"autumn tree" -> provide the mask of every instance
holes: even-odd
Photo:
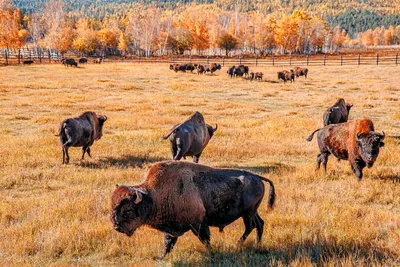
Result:
[[[229,33],[225,33],[220,37],[219,42],[218,44],[220,48],[225,49],[226,53],[226,56],[228,56],[229,52],[234,49],[237,48],[238,44],[238,43],[237,39],[230,34]]]

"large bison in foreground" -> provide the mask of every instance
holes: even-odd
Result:
[[[165,250],[161,258],[170,252],[177,241],[178,237],[190,230],[198,237],[203,244],[210,246],[210,226],[219,227],[221,232],[224,227],[240,218],[244,219],[245,231],[239,241],[244,242],[254,228],[256,228],[258,241],[262,238],[264,222],[259,215],[257,210],[264,196],[264,180],[270,184],[268,204],[271,209],[274,205],[275,197],[274,185],[270,180],[255,174],[246,171],[233,169],[218,169],[187,162],[168,161],[155,164],[150,170],[145,182],[136,186],[117,186],[112,196],[112,209],[111,220],[116,230],[131,237],[136,229],[143,225],[147,225],[164,233]]]
[[[347,122],[350,110],[353,105],[349,103],[346,103],[344,99],[340,98],[337,102],[324,113],[323,118],[323,125],[326,126],[330,124],[335,124],[345,122]]]
[[[317,165],[316,167],[318,170],[322,162],[325,173],[329,155],[332,154],[339,159],[348,160],[354,173],[361,180],[363,176],[362,170],[366,165],[368,168],[372,167],[378,156],[380,147],[384,147],[384,141],[385,136],[384,131],[382,134],[374,131],[374,125],[370,119],[361,119],[338,124],[332,124],[316,130],[305,140],[311,141],[315,132],[318,132],[318,143],[320,152],[317,156]]]
[[[69,147],[82,147],[82,161],[86,152],[90,157],[90,147],[94,142],[102,137],[102,131],[103,125],[107,118],[106,116],[98,115],[94,112],[86,112],[75,118],[70,118],[65,120],[60,124],[59,131],[59,136],[62,149],[63,157],[63,164],[69,164],[69,156],[68,151]]]
[[[169,138],[171,147],[172,159],[176,160],[180,160],[182,157],[191,156],[193,157],[193,161],[197,163],[204,149],[214,134],[218,127],[217,124],[215,128],[205,123],[203,115],[198,112],[194,112],[188,119],[182,123],[176,125],[171,129],[167,135],[162,137],[165,140]]]

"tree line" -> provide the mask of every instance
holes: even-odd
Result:
[[[215,4],[187,4],[173,8],[164,8],[154,4],[138,3],[129,4],[130,8],[122,12],[111,13],[101,18],[86,16],[84,12],[70,9],[63,0],[50,0],[44,6],[41,12],[27,13],[20,10],[10,1],[5,0],[0,9],[0,48],[20,48],[28,43],[38,47],[58,50],[62,53],[73,50],[83,55],[98,53],[113,55],[136,55],[145,56],[179,54],[204,55],[217,55],[256,54],[262,56],[273,53],[283,54],[288,53],[324,53],[334,51],[344,46],[363,46],[400,44],[400,25],[381,26],[358,33],[351,38],[348,30],[339,25],[331,26],[324,18],[302,10],[296,10],[289,14],[284,12],[265,13],[258,10],[246,10],[239,5],[229,9],[223,8]]]

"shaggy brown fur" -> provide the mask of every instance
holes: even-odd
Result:
[[[322,162],[325,173],[329,154],[333,154],[338,159],[348,160],[356,176],[361,179],[363,175],[362,171],[365,166],[372,167],[378,156],[380,147],[384,146],[383,142],[385,135],[374,131],[374,125],[370,119],[361,119],[338,124],[332,124],[316,130],[305,140],[311,141],[315,132],[318,132],[318,143],[320,151],[317,157],[317,170]]]
[[[295,67],[294,69],[294,73],[296,76],[297,77],[301,76],[305,76],[305,80],[306,79],[308,74],[308,70],[307,68]]]
[[[146,225],[164,232],[165,244],[165,251],[162,257],[171,251],[179,236],[190,230],[205,244],[209,246],[210,236],[209,226],[223,228],[239,218],[243,218],[246,228],[245,232],[240,240],[244,241],[253,229],[256,228],[258,240],[261,240],[264,223],[257,211],[264,195],[264,185],[262,181],[270,183],[269,202],[269,208],[273,207],[275,199],[275,193],[273,183],[268,179],[246,171],[231,169],[217,169],[198,164],[175,161],[167,161],[155,164],[150,170],[145,182],[137,186],[117,186],[112,196],[112,209],[111,220],[116,230],[130,236],[142,225]]]

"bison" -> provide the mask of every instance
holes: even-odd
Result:
[[[186,63],[188,64],[184,64],[185,70],[192,72],[191,73],[197,68],[191,63]]]
[[[340,98],[337,102],[324,113],[323,118],[323,125],[326,126],[330,124],[335,124],[345,122],[347,122],[350,110],[353,105],[345,102],[344,98]]]
[[[77,67],[78,65],[78,63],[74,60],[76,59],[70,58],[65,58],[67,59],[62,59],[62,65],[63,63],[65,67],[72,66],[70,67],[74,66]]]
[[[373,122],[369,119],[362,119],[336,124],[332,124],[316,130],[305,140],[311,141],[315,132],[318,132],[318,143],[320,152],[317,156],[317,160],[316,169],[319,169],[322,161],[325,174],[329,155],[332,154],[338,159],[348,160],[355,175],[361,180],[363,176],[362,170],[366,165],[368,168],[372,167],[378,156],[379,152],[379,148],[384,146],[385,132],[380,133],[375,132]]]
[[[93,63],[96,64],[101,64],[103,62],[103,58],[97,58],[93,60]]]
[[[234,71],[236,67],[234,66],[230,67],[227,71],[227,73],[232,79],[234,76]]]
[[[88,62],[87,58],[80,58],[78,62],[80,63],[78,64],[86,64]]]
[[[194,112],[187,120],[182,123],[176,125],[171,129],[167,135],[162,137],[165,140],[169,138],[170,142],[170,147],[173,160],[180,160],[182,157],[191,156],[193,157],[193,161],[197,163],[204,149],[218,128],[217,124],[215,128],[205,123],[204,118],[202,114],[198,112]]]
[[[218,70],[221,70],[221,65],[216,63],[212,63],[209,67],[209,72],[211,72],[211,74]]]
[[[206,67],[202,65],[198,65],[197,68],[197,72],[198,76],[200,74],[205,74],[206,72]]]
[[[186,72],[186,67],[185,65],[177,64],[171,64],[170,66],[170,70],[173,70],[174,72],[183,71],[181,72]]]
[[[301,76],[305,76],[305,80],[306,79],[308,74],[308,70],[307,68],[295,67],[294,69],[294,73],[296,76],[297,77]]]
[[[210,226],[217,227],[222,231],[224,227],[242,217],[245,225],[245,230],[239,241],[243,243],[254,228],[256,228],[258,243],[262,239],[264,223],[257,210],[262,201],[265,192],[264,181],[270,184],[268,203],[269,208],[273,208],[275,197],[275,189],[272,181],[261,176],[243,170],[212,168],[207,166],[186,162],[166,161],[154,164],[150,170],[145,181],[141,185],[134,186],[118,185],[112,195],[111,201],[112,205],[111,220],[115,230],[131,237],[136,230],[143,225],[147,225],[164,233],[164,241],[165,249],[160,258],[166,257],[176,243],[179,236],[190,230],[208,247],[210,247]]]
[[[102,130],[104,123],[107,119],[107,117],[102,115],[98,115],[94,112],[89,111],[82,114],[76,118],[70,118],[65,120],[60,124],[58,137],[59,136],[62,149],[63,157],[63,164],[69,164],[69,156],[68,151],[69,147],[82,147],[82,155],[81,160],[85,159],[84,158],[85,152],[90,156],[90,147],[95,141],[99,140],[102,136]]]
[[[240,76],[241,78],[243,75],[247,77],[249,73],[249,68],[248,66],[240,65],[234,69],[234,76],[236,77]]]
[[[254,74],[254,78],[257,80],[260,80],[261,81],[263,77],[263,73],[261,72],[257,72]]]
[[[290,80],[292,84],[293,83],[295,78],[295,75],[292,69],[289,73],[289,71],[283,70],[285,71],[278,72],[278,79],[282,79],[284,82],[285,83],[289,80]]]
[[[25,65],[30,65],[34,63],[34,61],[32,60],[24,60],[23,63]]]

